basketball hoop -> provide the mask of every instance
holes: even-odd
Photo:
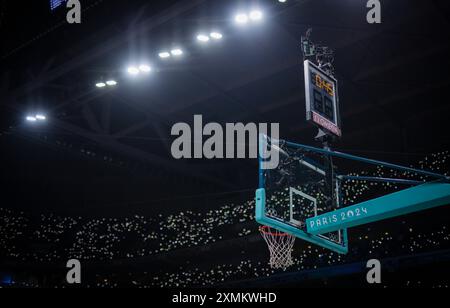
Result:
[[[269,265],[274,269],[284,269],[284,270],[293,265],[292,256],[292,252],[295,241],[295,237],[289,234],[274,230],[267,226],[264,226],[259,229],[269,248],[270,254],[270,260]]]

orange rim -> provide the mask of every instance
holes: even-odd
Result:
[[[271,232],[271,231],[270,227],[266,226],[261,226],[259,229],[261,233],[268,234],[274,236],[284,237],[285,236],[291,236],[290,234],[281,232],[280,231],[276,232]]]

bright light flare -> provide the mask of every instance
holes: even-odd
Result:
[[[32,116],[27,116],[26,119],[26,121],[31,122],[36,122],[37,120],[37,118]]]
[[[254,21],[261,21],[263,19],[263,15],[262,11],[258,10],[255,10],[251,11],[249,15],[251,20]]]
[[[159,57],[163,59],[169,58],[171,55],[170,53],[165,51],[166,52],[163,52],[159,53]]]
[[[138,75],[140,71],[139,70],[139,69],[133,66],[129,66],[131,67],[128,67],[127,72],[131,75]]]
[[[117,84],[118,83],[114,80],[110,80],[105,83],[109,86],[116,86]]]
[[[208,42],[210,40],[209,36],[203,34],[199,34],[198,36],[197,34],[197,40],[204,43]]]
[[[248,15],[246,14],[244,14],[240,13],[235,16],[235,22],[240,25],[243,25],[248,23],[249,19]]]
[[[223,38],[223,35],[221,33],[217,32],[212,32],[211,34],[210,32],[210,37],[215,40],[219,40]]]
[[[46,116],[41,114],[39,114],[35,116],[36,119],[41,121],[45,121],[46,120]]]
[[[179,48],[174,48],[176,49],[171,50],[171,54],[174,56],[181,56],[183,54],[183,50]]]
[[[96,84],[97,89],[98,88],[102,88],[106,87],[106,84],[104,82],[100,82]]]
[[[139,66],[139,71],[143,72],[144,73],[149,73],[153,70],[152,69],[149,65],[144,64]]]

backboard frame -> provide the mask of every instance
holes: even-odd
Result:
[[[306,241],[342,254],[349,253],[347,228],[354,227],[435,207],[447,205],[450,201],[450,176],[425,170],[412,168],[335,151],[317,148],[310,146],[283,141],[283,144],[303,151],[327,155],[332,158],[340,158],[375,166],[379,166],[409,173],[414,173],[431,179],[412,180],[407,178],[389,178],[373,176],[360,176],[337,174],[332,177],[337,179],[338,185],[342,185],[343,181],[349,180],[354,181],[394,183],[414,186],[411,188],[402,190],[360,203],[343,207],[342,194],[336,193],[341,196],[338,200],[337,209],[326,213],[313,216],[306,219],[306,226],[303,230],[298,228],[286,219],[274,217],[270,217],[266,211],[267,204],[266,195],[265,171],[260,167],[264,160],[260,155],[259,188],[256,192],[256,222],[271,227]],[[328,240],[322,235],[342,230],[339,237],[344,239],[339,242]],[[305,163],[309,165],[319,173],[321,169],[315,162],[308,159]],[[268,137],[260,134],[260,147],[266,146],[265,141]],[[322,222],[313,225],[314,220]],[[275,140],[275,144],[281,144],[279,140]],[[339,215],[344,215],[343,219],[338,219]],[[263,153],[263,148],[260,148],[260,153]]]
[[[339,241],[335,242],[323,235],[312,235],[300,229],[303,224],[306,230],[306,221],[302,222],[298,221],[293,218],[293,192],[312,202],[315,207],[314,212],[317,217],[317,203],[314,197],[310,196],[304,192],[298,190],[290,186],[289,196],[290,202],[289,207],[290,215],[290,221],[284,221],[268,215],[266,208],[267,204],[264,174],[266,170],[262,168],[263,164],[263,160],[260,155],[259,162],[259,171],[260,181],[259,188],[256,192],[256,221],[262,225],[264,225],[292,235],[307,242],[311,243],[330,250],[340,254],[348,254],[348,239],[347,230],[339,231]],[[325,172],[314,164],[305,161],[304,165],[315,172],[322,174]],[[260,135],[260,140],[259,144],[260,148],[260,153],[263,153],[267,136]],[[339,189],[338,185],[340,185],[339,181],[336,181],[336,189]],[[336,201],[340,204],[340,199]]]

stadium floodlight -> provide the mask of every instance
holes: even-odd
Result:
[[[199,34],[198,36],[197,34],[197,40],[203,43],[205,43],[209,41],[210,40],[209,36],[203,34]]]
[[[235,16],[235,22],[240,25],[243,25],[248,23],[249,18],[247,14],[240,13]]]
[[[211,32],[210,35],[211,38],[215,40],[219,40],[223,38],[223,35],[221,33],[217,32]]]
[[[97,89],[98,88],[102,88],[106,87],[106,84],[104,82],[100,82],[96,84]]]
[[[150,66],[146,64],[143,64],[139,66],[139,71],[140,71],[144,73],[150,73],[152,70],[151,66]]]
[[[137,67],[133,66],[129,66],[127,70],[128,74],[133,75],[131,76],[138,75],[140,71]]]
[[[263,19],[263,15],[262,11],[258,10],[254,10],[250,12],[249,16],[252,21],[261,21]]]
[[[164,52],[160,52],[159,55],[160,58],[165,59],[170,57],[171,55],[169,52],[165,51]]]
[[[35,117],[36,119],[40,121],[44,121],[46,120],[46,116],[42,114],[37,114]]]
[[[113,86],[117,85],[117,81],[113,80],[109,80],[105,83],[109,86]]]
[[[181,56],[183,54],[183,50],[179,48],[174,48],[176,49],[171,50],[171,54],[174,56]]]
[[[32,116],[27,116],[26,119],[26,121],[31,122],[36,122],[37,121],[36,117]]]

